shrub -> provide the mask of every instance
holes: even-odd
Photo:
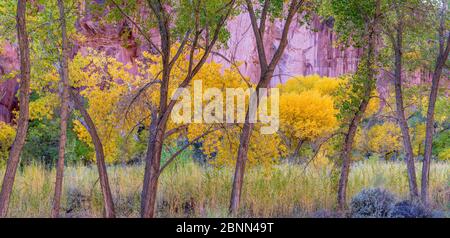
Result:
[[[402,201],[397,203],[393,205],[389,213],[389,217],[394,218],[430,218],[432,217],[432,213],[421,204],[419,203],[406,200],[407,201]]]
[[[395,197],[389,192],[385,190],[377,188],[371,189],[365,189],[355,196],[353,198],[351,202],[351,218],[379,218],[388,217],[390,210],[393,205],[395,201]]]
[[[1,167],[5,164],[8,157],[10,148],[15,138],[16,133],[15,128],[3,122],[0,122],[0,167]]]

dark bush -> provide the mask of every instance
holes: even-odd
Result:
[[[391,210],[389,214],[389,217],[394,218],[430,218],[432,217],[432,213],[421,204],[418,202],[414,202],[406,200],[407,201],[403,201],[399,202],[392,206]]]
[[[350,216],[353,218],[385,218],[390,214],[390,210],[393,205],[395,201],[395,197],[389,192],[385,190],[377,188],[372,189],[365,189],[355,196],[353,198],[351,202],[351,211]]]

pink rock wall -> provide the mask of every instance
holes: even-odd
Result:
[[[0,44],[0,107],[0,120],[7,123],[11,123],[13,118],[12,112],[17,106],[17,100],[15,96],[18,89],[18,84],[16,79],[4,79],[5,75],[10,73],[19,69],[19,62],[18,55],[14,47],[8,43]]]
[[[328,22],[322,22],[316,17],[310,26],[303,26],[296,22],[291,27],[289,37],[289,44],[276,70],[275,75],[272,81],[272,85],[285,82],[288,78],[298,75],[305,75],[318,74],[322,76],[336,77],[345,74],[355,72],[361,52],[361,50],[352,48],[342,49],[335,47],[336,36],[332,31],[332,25]],[[227,49],[220,52],[233,62],[242,62],[241,71],[243,74],[249,76],[253,82],[258,80],[259,74],[258,57],[253,33],[248,15],[243,14],[231,20],[228,26],[231,36]],[[279,44],[282,32],[283,22],[276,21],[267,25],[265,39],[269,44],[265,45],[267,58],[270,60]],[[213,60],[227,64],[227,62],[222,57],[213,55]]]
[[[322,22],[316,17],[310,26],[302,26],[296,22],[291,26],[288,46],[276,70],[272,85],[285,82],[291,76],[317,74],[324,76],[335,77],[345,74],[355,72],[361,51],[353,48],[343,49],[335,47],[336,36],[332,31],[332,25],[328,22]],[[147,44],[137,45],[136,39],[146,43],[133,28],[124,21],[113,26],[101,24],[89,15],[77,22],[77,30],[85,36],[87,40],[76,45],[73,53],[78,52],[87,53],[87,47],[102,51],[124,63],[134,64],[134,59],[141,57],[141,52],[148,49]],[[221,56],[212,53],[211,60],[230,66],[229,60],[235,63],[242,63],[240,70],[243,75],[250,77],[255,83],[259,77],[259,66],[256,46],[248,14],[241,14],[230,21],[227,26],[231,36],[226,46],[218,50]],[[280,40],[283,24],[280,20],[266,25],[265,43],[266,53],[269,59],[273,56]],[[151,38],[158,44],[159,34],[155,31],[150,33]],[[132,34],[123,38],[124,32],[131,30]]]

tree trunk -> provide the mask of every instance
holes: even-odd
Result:
[[[361,102],[355,114],[351,120],[349,126],[345,139],[342,152],[342,165],[341,174],[338,186],[338,193],[337,200],[339,209],[343,211],[346,207],[346,193],[347,189],[349,172],[350,172],[351,156],[354,140],[358,126],[361,121],[369,103],[372,91],[374,90],[375,80],[376,82],[374,67],[376,57],[375,56],[375,52],[377,40],[377,27],[380,8],[380,1],[377,1],[375,14],[372,23],[370,23],[367,40],[368,41],[366,61],[365,63],[364,60],[360,63],[360,67],[367,67],[366,80],[363,88],[364,92],[362,96]]]
[[[160,94],[158,111],[152,108],[152,119],[146,157],[146,163],[144,176],[143,189],[141,195],[141,217],[146,218],[153,218],[155,214],[156,197],[161,166],[161,155],[164,142],[166,129],[170,114],[176,101],[172,100],[168,103],[169,84],[171,71],[175,62],[181,54],[191,30],[187,31],[185,38],[180,45],[176,54],[171,58],[170,21],[169,14],[163,6],[160,1],[148,1],[149,6],[157,19],[160,36],[162,64],[163,64],[161,83],[159,90]],[[199,15],[197,15],[200,5],[194,6],[196,11],[195,30],[195,34],[193,42],[191,46],[188,70],[186,77],[179,86],[179,88],[187,87],[206,61],[210,53],[218,39],[220,31],[224,25],[234,6],[236,0],[232,0],[226,7],[228,10],[225,15],[221,16],[220,20],[215,29],[212,38],[207,40],[204,54],[194,67],[194,54],[197,49],[198,40],[202,32],[199,28]]]
[[[58,159],[56,169],[55,191],[54,196],[52,212],[52,217],[56,218],[59,216],[61,195],[63,182],[64,171],[65,149],[67,137],[67,125],[69,110],[68,106],[69,96],[68,68],[68,44],[66,28],[65,12],[64,4],[63,0],[58,0],[58,5],[60,17],[61,24],[62,40],[62,46],[61,69],[60,73],[61,75],[62,90],[61,101],[61,108],[60,137],[58,155]]]
[[[393,42],[395,50],[395,72],[394,81],[396,104],[397,119],[401,129],[404,148],[405,150],[405,157],[407,166],[410,196],[412,200],[418,197],[418,190],[416,178],[416,172],[415,168],[413,151],[410,136],[409,129],[407,121],[405,117],[403,97],[402,90],[402,46],[403,36],[401,19],[398,19],[399,23],[397,27],[396,38],[396,42]]]
[[[367,108],[369,102],[371,89],[368,89],[366,94],[363,99],[357,112],[351,121],[349,128],[346,135],[342,152],[342,165],[341,174],[338,187],[338,203],[339,209],[344,210],[346,206],[346,194],[351,161],[351,156],[353,145],[354,140],[358,126]]]
[[[294,151],[291,156],[291,161],[294,162],[296,158],[298,158],[300,154],[300,150],[301,150],[303,143],[304,145],[305,140],[300,139]]]
[[[254,127],[254,123],[250,123],[250,114],[255,112],[250,112],[250,102],[247,107],[247,111],[245,123],[244,123],[240,139],[240,143],[237,156],[235,171],[231,195],[229,211],[231,215],[236,216],[238,212],[239,208],[244,177],[245,169],[246,162],[248,158],[248,152],[250,141],[251,135]],[[259,89],[267,87],[273,75],[273,69],[268,72],[262,73],[263,76],[261,77],[255,92],[258,96]],[[259,95],[256,104],[256,108],[259,108]]]
[[[432,153],[432,148],[434,129],[434,115],[435,107],[439,86],[439,84],[443,69],[447,61],[450,49],[450,36],[445,37],[445,23],[447,8],[447,1],[445,0],[443,3],[443,8],[441,13],[441,17],[440,38],[440,49],[432,79],[432,86],[429,98],[429,102],[427,114],[426,125],[426,132],[424,154],[424,158],[422,172],[421,195],[421,199],[423,203],[428,204],[429,182],[429,178],[430,168]]]
[[[155,217],[156,212],[155,211],[157,190],[158,186],[159,175],[161,159],[161,156],[164,138],[164,133],[166,125],[166,122],[159,123],[158,119],[154,122],[152,121],[150,128],[150,135],[148,147],[146,157],[146,162],[144,178],[143,190],[141,196],[141,218],[151,218]],[[157,126],[160,125],[161,127]]]
[[[230,208],[229,207],[230,213],[234,216],[236,216],[239,210],[241,195],[245,171],[245,167],[247,159],[250,139],[254,124],[249,122],[249,113],[247,113],[246,120],[242,132],[240,140],[240,145],[238,151],[234,177],[232,191],[231,195]]]
[[[264,44],[264,34],[266,19],[270,3],[266,0],[261,15],[258,27],[258,20],[251,0],[246,0],[247,9],[251,20],[251,26],[255,37],[259,60],[261,76],[256,89],[256,95],[258,95],[260,88],[267,88],[273,76],[274,71],[284,53],[285,50],[288,44],[288,35],[291,24],[295,16],[299,11],[304,1],[294,0],[291,1],[286,19],[284,25],[279,45],[269,63],[268,64]],[[237,157],[230,202],[229,211],[231,215],[236,216],[239,210],[242,189],[245,170],[245,166],[248,156],[249,143],[254,125],[249,121],[251,112],[249,112],[250,107],[247,107],[246,121],[245,121],[240,139],[240,143]],[[255,107],[259,108],[259,96]]]
[[[17,29],[20,58],[20,93],[19,98],[20,102],[19,107],[20,108],[19,117],[17,123],[17,131],[15,139],[12,145],[7,164],[2,187],[0,194],[0,217],[6,217],[10,198],[18,165],[20,159],[20,155],[24,145],[28,128],[29,112],[30,76],[30,64],[29,45],[28,36],[26,28],[26,0],[18,0],[17,11]]]
[[[99,175],[99,179],[102,193],[103,197],[104,211],[104,216],[107,218],[115,218],[114,204],[108,178],[107,170],[105,162],[104,155],[103,146],[97,132],[95,125],[86,109],[84,107],[81,100],[78,95],[77,95],[72,91],[70,92],[74,102],[76,108],[79,110],[83,117],[87,126],[86,127],[92,139],[95,148],[96,156],[96,161]]]

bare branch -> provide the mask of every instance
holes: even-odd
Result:
[[[192,141],[185,145],[168,159],[167,161],[161,168],[158,175],[159,176],[167,166],[171,163],[185,150],[199,140],[209,134],[217,130],[218,129],[212,130],[208,129],[208,130],[199,136],[192,140]]]
[[[140,33],[153,48],[156,49],[159,54],[161,54],[161,52],[159,48],[155,45],[151,39],[142,29],[131,17],[127,15],[121,7],[113,0],[109,0],[119,11],[123,16],[135,26]]]

